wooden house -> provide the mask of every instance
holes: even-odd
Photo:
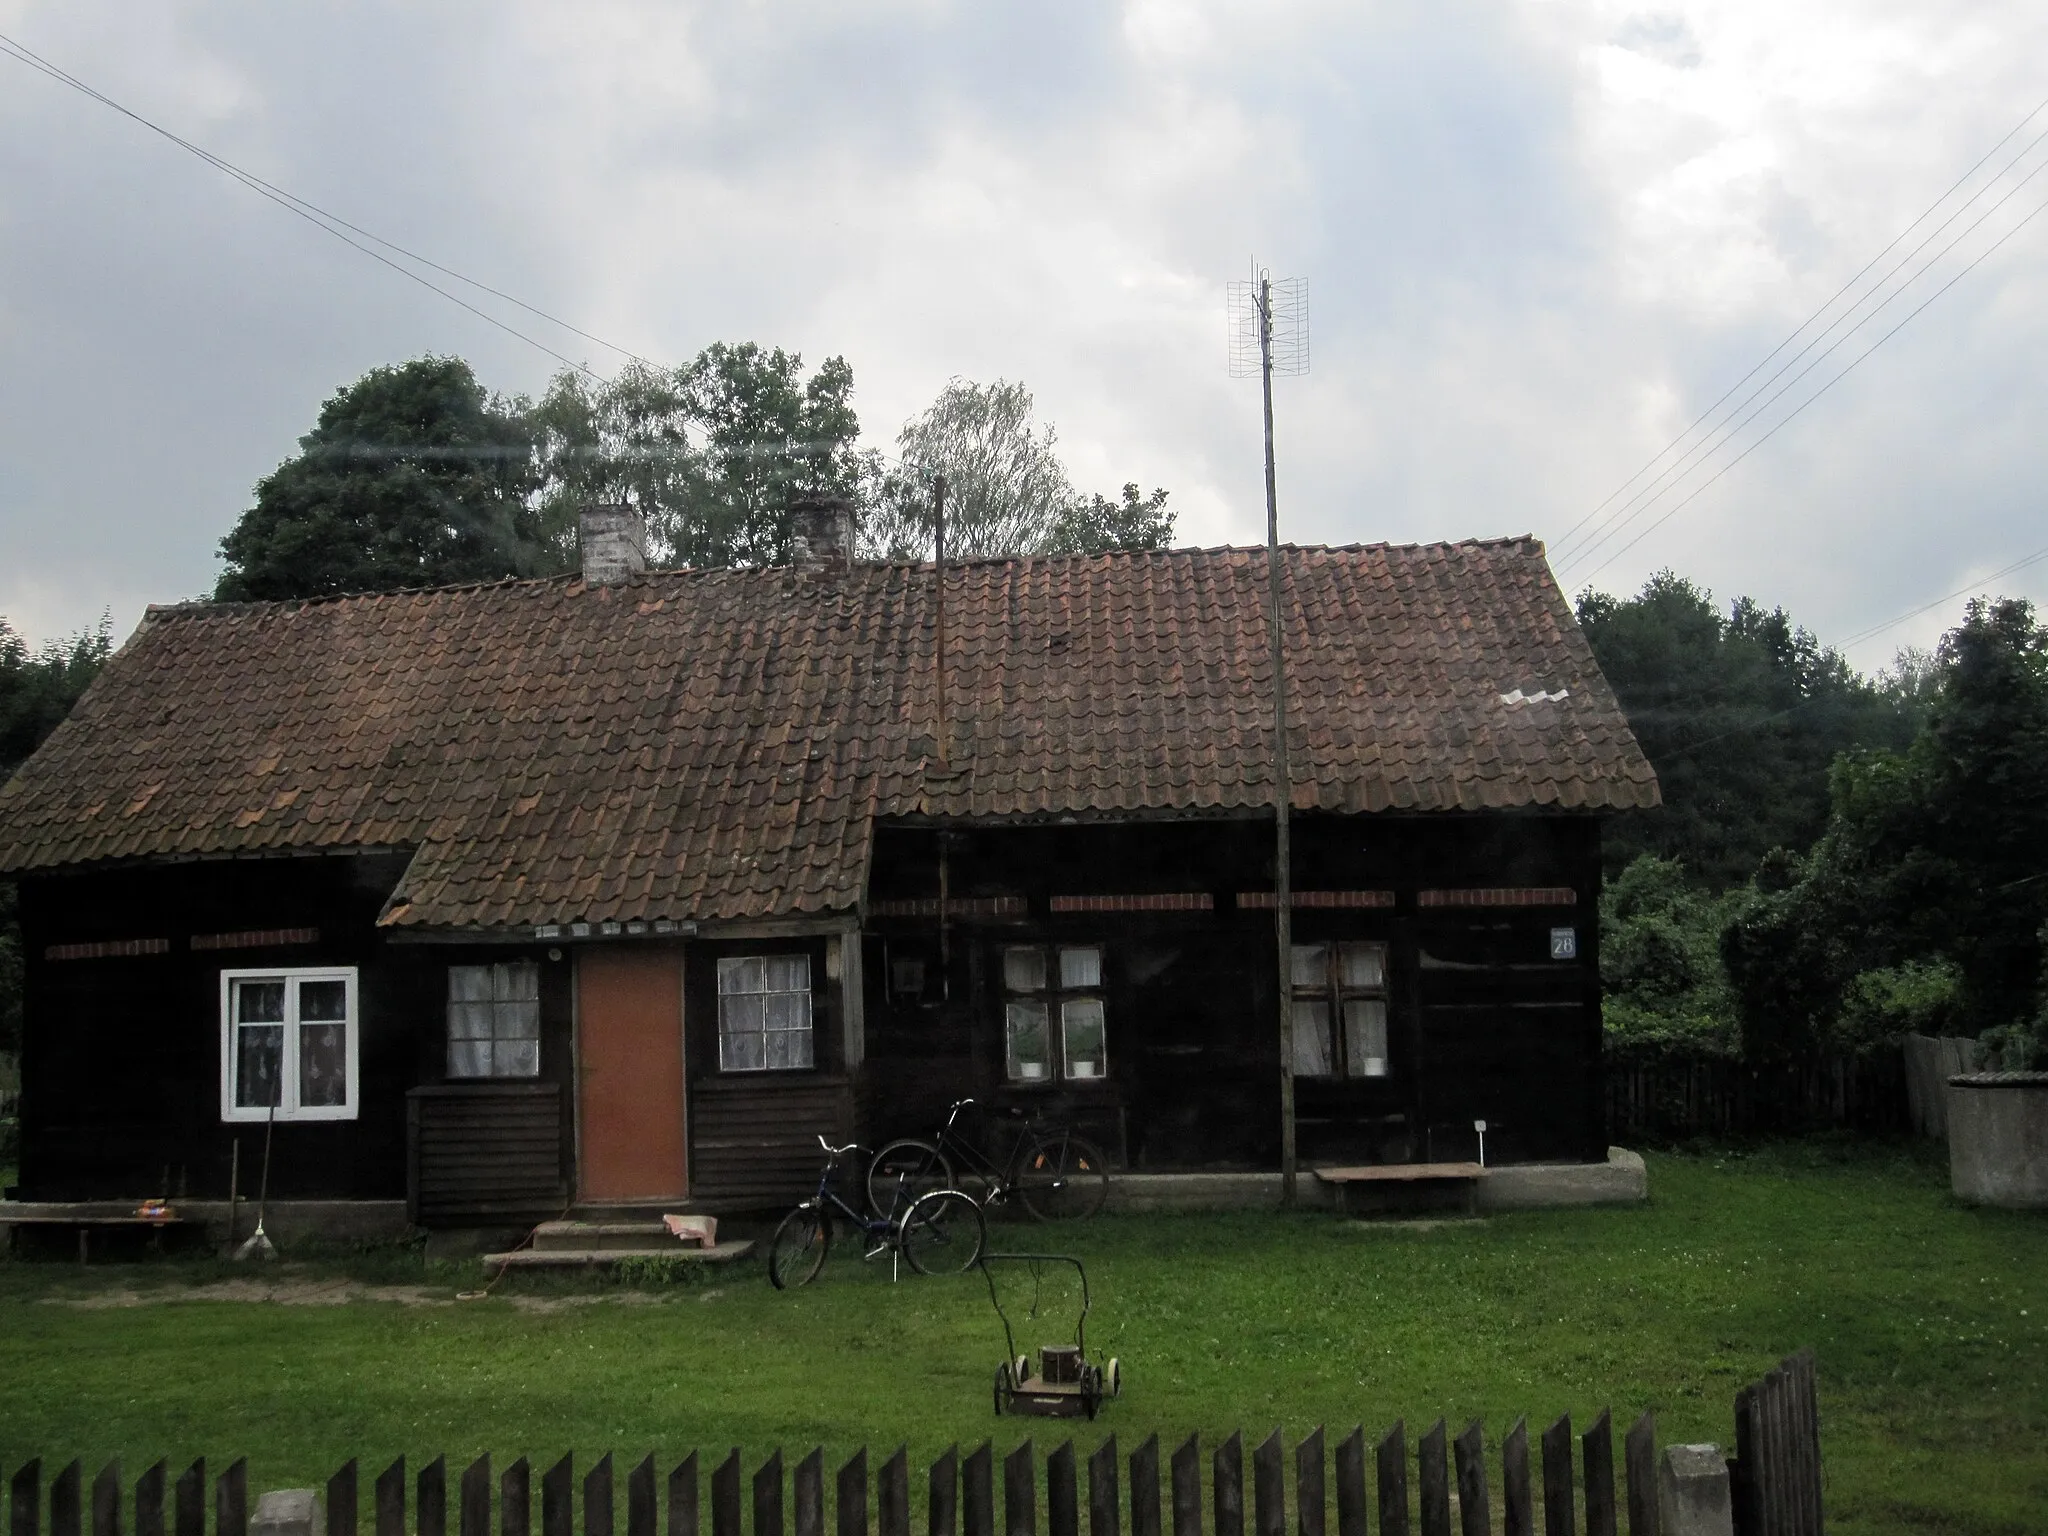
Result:
[[[233,1145],[274,1120],[273,1196],[411,1200],[420,1220],[456,1224],[550,1216],[567,1204],[734,1206],[789,1198],[815,1177],[817,1135],[869,1142],[932,1127],[954,1097],[1077,1119],[1129,1170],[1272,1168],[1282,1070],[1293,1073],[1304,1161],[1470,1158],[1482,1118],[1492,1161],[1603,1158],[1597,920],[1601,812],[1656,804],[1656,782],[1533,539],[1283,551],[1292,732],[1294,1060],[1279,1060],[1265,552],[1213,549],[915,564],[850,563],[843,510],[813,506],[797,566],[646,572],[629,516],[590,517],[580,575],[309,602],[153,607],[65,723],[0,793],[0,872],[19,881],[27,963],[20,1197],[45,1200],[227,1190]]]

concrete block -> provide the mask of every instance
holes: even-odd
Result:
[[[1714,1444],[1667,1446],[1659,1468],[1657,1490],[1661,1536],[1733,1536],[1732,1498],[1727,1463]]]
[[[1642,1203],[1647,1197],[1647,1171],[1641,1155],[1624,1148],[1609,1147],[1607,1162],[1511,1165],[1488,1168],[1477,1189],[1477,1207],[1481,1212],[1594,1205]]]
[[[1957,1075],[1948,1081],[1946,1107],[1953,1193],[1965,1202],[2019,1209],[2048,1209],[2048,1072],[2001,1072]]]
[[[249,1536],[323,1536],[324,1528],[321,1503],[314,1489],[271,1490],[262,1494],[249,1524]]]

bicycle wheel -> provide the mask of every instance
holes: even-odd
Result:
[[[896,1211],[899,1181],[904,1194],[913,1199],[932,1191],[953,1187],[954,1180],[951,1162],[938,1147],[922,1140],[906,1138],[889,1143],[876,1154],[869,1167],[866,1184],[866,1194],[870,1210],[878,1217],[887,1218]]]
[[[803,1206],[791,1211],[778,1226],[771,1243],[768,1258],[769,1279],[777,1289],[788,1289],[806,1284],[818,1274],[827,1255],[830,1242],[830,1222],[824,1213],[810,1206]]]
[[[1019,1162],[1017,1185],[1020,1200],[1033,1216],[1046,1221],[1086,1218],[1100,1210],[1106,1198],[1109,1179],[1107,1161],[1099,1150],[1074,1132],[1062,1130],[1033,1136],[1023,1147]]]
[[[972,1198],[957,1190],[935,1190],[920,1196],[906,1212],[899,1230],[902,1252],[914,1270],[925,1275],[962,1273],[972,1266],[980,1256],[987,1236],[982,1209]]]

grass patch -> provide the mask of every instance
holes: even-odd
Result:
[[[1529,1213],[1427,1227],[1360,1225],[1317,1213],[1104,1218],[1074,1231],[998,1225],[999,1247],[1052,1241],[1084,1256],[1095,1292],[1090,1352],[1123,1358],[1127,1395],[1074,1437],[1083,1450],[1101,1436],[1307,1429],[1483,1417],[1495,1442],[1513,1419],[1658,1410],[1662,1440],[1731,1440],[1733,1392],[1801,1343],[1818,1347],[1832,1531],[2035,1531],[2048,1487],[2048,1219],[1956,1206],[1941,1165],[1920,1152],[1844,1141],[1653,1155],[1649,1208]],[[250,1454],[255,1488],[320,1480],[350,1453],[377,1469],[391,1456],[641,1455],[703,1449],[911,1444],[915,1458],[992,1433],[988,1385],[1004,1345],[979,1277],[902,1282],[840,1248],[812,1288],[777,1294],[759,1269],[505,1281],[486,1301],[455,1302],[481,1270],[409,1249],[341,1250],[263,1270],[200,1259],[96,1268],[29,1262],[0,1265],[0,1446],[60,1459]],[[1061,1337],[1063,1293],[1048,1275],[1038,1318],[1019,1329],[1023,1349]],[[1000,1445],[1032,1432],[1048,1447],[1065,1429],[1016,1419],[1000,1426]]]

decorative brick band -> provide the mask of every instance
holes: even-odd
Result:
[[[949,898],[945,903],[948,918],[1026,918],[1029,910],[1027,900],[1020,896],[972,898]],[[875,901],[870,904],[869,915],[876,918],[937,918],[940,914],[940,903],[937,897]]]
[[[1213,911],[1213,896],[1205,892],[1055,896],[1050,899],[1050,911],[1054,914],[1154,911]]]
[[[272,929],[193,935],[190,944],[193,951],[221,951],[283,947],[319,943],[320,931],[316,928]]]
[[[1576,905],[1576,891],[1567,887],[1513,887],[1422,890],[1418,894],[1418,906],[1425,908],[1549,907]]]
[[[148,956],[168,953],[170,947],[168,939],[151,938],[120,941],[105,941],[50,945],[45,948],[44,957],[48,962]]]
[[[1391,909],[1395,904],[1395,892],[1383,890],[1324,890],[1320,891],[1296,891],[1291,894],[1291,906],[1295,909]],[[1276,893],[1269,891],[1238,892],[1236,900],[1240,909],[1272,910],[1276,905]]]

